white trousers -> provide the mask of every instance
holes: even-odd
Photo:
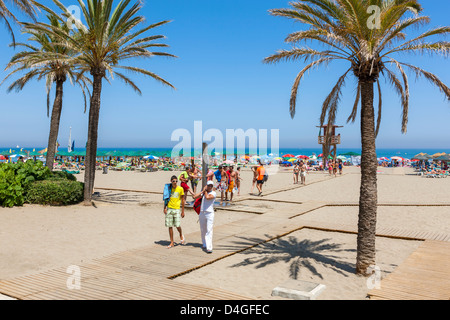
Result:
[[[199,215],[199,219],[200,227],[201,231],[202,245],[206,250],[211,251],[213,250],[212,237],[213,239],[213,229],[214,213],[212,213],[201,211]]]

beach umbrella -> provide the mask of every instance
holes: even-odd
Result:
[[[393,156],[395,157],[391,157],[391,160],[404,160],[404,158],[397,156]]]
[[[441,156],[443,156],[447,154],[443,152],[444,153],[436,153],[431,156],[434,160],[435,159]]]
[[[5,156],[1,155],[0,156],[0,160],[6,160]]]
[[[120,168],[122,168],[127,166],[129,164],[126,162],[121,162],[115,167]]]
[[[234,164],[234,161],[230,160],[227,160],[222,163],[226,164]]]
[[[431,156],[426,153],[420,153],[416,155],[412,158],[414,159],[419,160],[428,160],[432,158],[432,156]]]
[[[348,152],[346,153],[341,154],[339,155],[348,156],[358,156],[362,155],[354,152]]]
[[[444,154],[438,157],[434,158],[434,160],[445,161],[450,161],[450,155],[448,154]]]
[[[294,158],[295,156],[291,154],[287,154],[282,156],[284,158]]]
[[[297,155],[296,158],[303,159],[309,159],[309,157],[305,155]]]
[[[343,155],[339,155],[338,157],[337,155],[337,159],[346,160],[348,159],[344,156]]]
[[[157,160],[160,158],[152,155],[148,155],[143,157],[144,159],[153,160]]]
[[[292,162],[294,162],[298,160],[295,158],[290,158],[292,159],[288,159],[287,161]]]
[[[282,160],[282,158],[280,157],[275,157],[274,160]]]

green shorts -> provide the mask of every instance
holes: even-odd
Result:
[[[168,227],[180,227],[181,223],[181,209],[177,209],[167,208],[167,213],[165,216],[165,226]]]

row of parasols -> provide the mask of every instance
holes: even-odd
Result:
[[[426,153],[420,153],[416,155],[411,159],[413,160],[427,160],[446,161],[450,161],[450,154],[448,154],[444,152],[440,153],[438,153],[431,155],[430,155]]]

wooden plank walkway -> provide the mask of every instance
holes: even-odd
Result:
[[[296,205],[297,212],[287,211],[275,211],[214,227],[214,252],[208,255],[200,249],[200,232],[195,232],[185,236],[191,243],[169,250],[164,246],[147,246],[113,254],[80,264],[81,286],[80,290],[68,290],[67,282],[71,274],[67,273],[67,267],[62,267],[32,275],[28,275],[12,279],[0,281],[0,293],[19,299],[81,299],[186,299],[225,299],[229,300],[252,299],[235,293],[208,287],[185,284],[172,280],[179,276],[255,246],[278,238],[304,228],[338,232],[357,233],[357,226],[322,222],[305,219],[304,214],[326,206],[325,203],[310,201]],[[450,235],[440,233],[420,232],[390,228],[378,228],[377,236],[416,240],[439,240],[450,245]],[[450,247],[438,247],[433,241],[421,256],[426,261],[429,256],[432,266],[438,255],[430,255],[429,250],[434,243],[434,253],[446,251],[442,255],[448,271],[450,268],[448,264]],[[437,277],[438,281],[420,283],[424,289],[441,280]],[[427,271],[427,266],[419,261],[417,269],[423,268]],[[389,280],[400,285],[401,280],[394,280]],[[412,273],[407,267],[403,273]],[[437,270],[437,275],[442,274],[442,270]],[[198,239],[196,244],[194,239]]]
[[[450,242],[444,241],[425,240],[423,244],[404,261],[396,270],[381,281],[380,289],[372,289],[367,295],[373,300],[450,300]]]

